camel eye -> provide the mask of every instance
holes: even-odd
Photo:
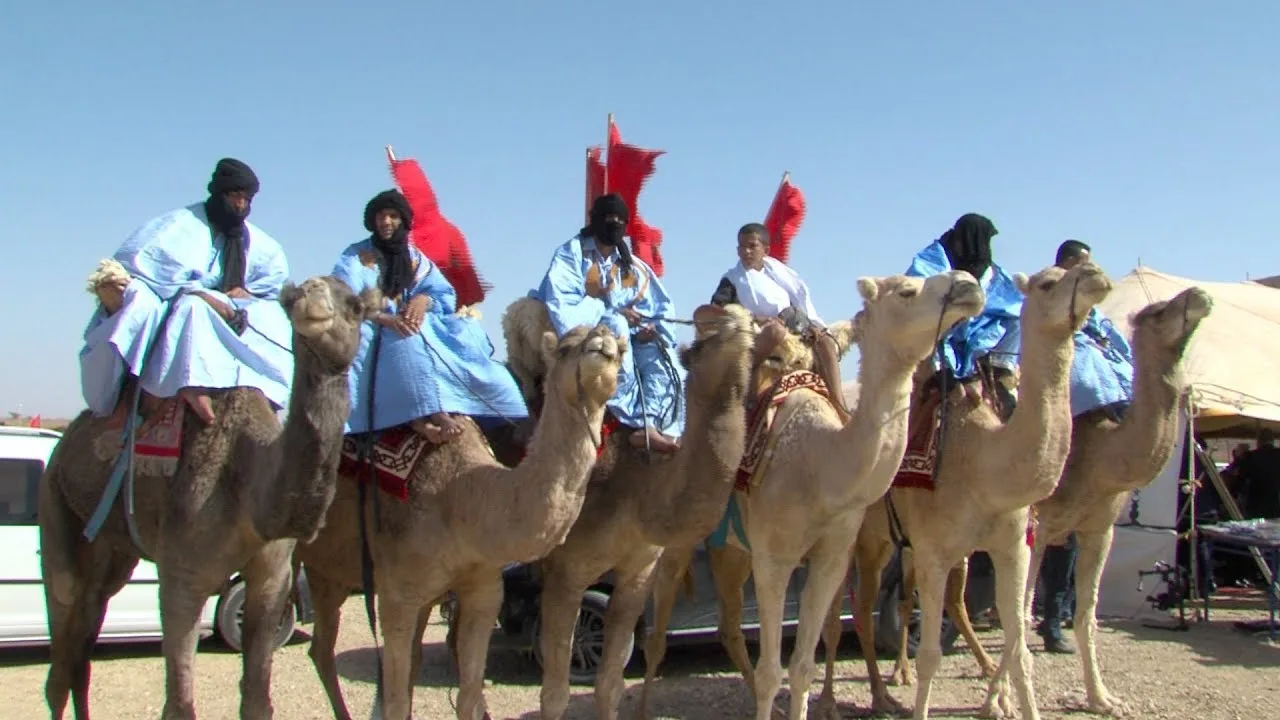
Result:
[[[906,299],[910,299],[916,297],[919,293],[918,289],[912,288],[905,288],[898,291],[899,297]]]
[[[1056,281],[1050,280],[1046,280],[1041,282],[1038,286],[1039,291],[1047,292],[1053,289],[1056,285]]]

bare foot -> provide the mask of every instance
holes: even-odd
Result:
[[[647,433],[650,449],[656,452],[668,454],[673,453],[679,449],[679,440],[665,435],[650,427],[645,429],[637,429],[630,437],[630,444],[634,447],[642,450],[646,445],[645,439]]]
[[[195,413],[204,423],[209,424],[213,422],[216,418],[213,410],[210,396],[201,390],[196,388],[185,388],[179,391],[179,397],[186,402]]]
[[[411,429],[422,435],[430,442],[434,444],[442,444],[460,436],[462,428],[448,413],[440,412],[426,418],[417,420],[411,423]]]

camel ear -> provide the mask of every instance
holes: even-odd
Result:
[[[850,348],[856,341],[854,337],[855,331],[853,321],[841,321],[835,323],[828,327],[828,330],[832,335],[836,342],[839,357],[843,358]]]
[[[291,281],[286,281],[283,285],[279,295],[279,302],[284,309],[287,315],[291,315],[292,309],[296,302],[302,297],[303,293],[299,287]]]
[[[1025,296],[1029,291],[1029,279],[1027,275],[1020,272],[1015,272],[1012,278],[1018,290]]]
[[[679,359],[681,366],[688,370],[691,368],[700,350],[700,346],[696,341],[694,344],[681,346],[679,352]]]
[[[624,357],[626,353],[630,350],[630,340],[629,335],[624,333],[625,334],[619,335],[615,334],[616,341],[620,359]]]
[[[541,337],[541,351],[545,366],[549,368],[555,364],[555,357],[559,342],[556,334],[552,331],[545,331]]]
[[[877,297],[879,293],[879,286],[873,278],[869,277],[862,277],[857,280],[857,286],[859,293],[865,302],[869,302],[874,301]]]

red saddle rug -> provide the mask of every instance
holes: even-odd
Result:
[[[897,488],[935,489],[934,479],[938,450],[940,424],[941,394],[935,387],[926,391],[911,410],[908,421],[908,435],[905,453],[899,469],[892,482],[892,487]]]
[[[401,501],[408,500],[410,479],[420,463],[425,453],[432,446],[424,437],[404,425],[382,431],[371,449],[374,466],[374,473],[381,490]],[[343,440],[338,473],[364,483],[369,481],[369,457],[360,458],[361,442],[352,436],[346,436]]]
[[[186,402],[171,399],[164,402],[155,414],[141,425],[134,446],[136,468],[145,474],[157,474],[168,477],[176,473],[181,458],[184,422],[186,410]]]
[[[778,409],[791,394],[801,389],[808,389],[830,399],[826,386],[818,374],[808,371],[795,371],[782,377],[769,389],[760,394],[747,418],[747,437],[746,446],[735,481],[735,490],[747,491],[760,465],[771,453],[769,442],[770,432]]]

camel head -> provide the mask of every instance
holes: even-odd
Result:
[[[583,325],[572,329],[557,341],[554,331],[546,331],[542,337],[542,360],[547,369],[544,390],[547,399],[558,395],[569,407],[578,407],[586,403],[589,411],[603,406],[616,391],[619,371],[628,348],[627,337],[614,335],[606,325],[600,324],[594,327]]]
[[[1013,278],[1018,288],[1025,296],[1021,317],[1023,334],[1048,334],[1057,339],[1068,339],[1083,326],[1091,309],[1107,297],[1112,288],[1112,282],[1099,267],[1092,263],[1084,263],[1067,270],[1052,265],[1029,277],[1017,272]]]
[[[1197,287],[1190,287],[1169,300],[1151,303],[1130,317],[1134,344],[1143,348],[1157,349],[1160,356],[1168,357],[1170,367],[1181,358],[1189,341],[1202,320],[1210,314],[1213,304],[1211,296],[1205,291]]]
[[[971,274],[963,271],[951,271],[924,278],[899,275],[877,278],[865,277],[858,280],[857,285],[865,307],[853,318],[849,336],[860,345],[863,356],[887,352],[912,367],[929,357],[941,335],[959,322],[979,315],[985,306],[985,293]]]
[[[345,371],[354,359],[359,346],[361,323],[380,309],[381,303],[372,302],[354,294],[345,283],[331,276],[310,277],[298,286],[287,282],[280,294],[280,301],[295,331],[295,350],[300,345],[306,346],[318,355]]]
[[[680,351],[680,361],[688,372],[686,396],[709,399],[721,396],[727,383],[731,389],[744,389],[747,384],[755,333],[754,323],[750,313],[740,305],[732,304],[726,306],[704,305],[697,308],[693,315],[697,332],[695,342]]]

